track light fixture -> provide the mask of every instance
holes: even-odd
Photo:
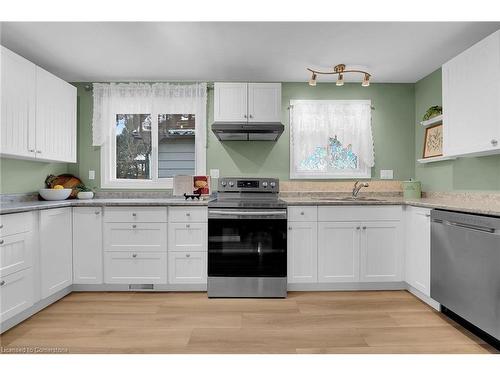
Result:
[[[311,79],[309,81],[309,86],[316,86],[317,80],[317,74],[324,74],[328,75],[337,74],[338,76],[336,83],[337,86],[344,86],[344,73],[360,73],[365,75],[362,82],[362,87],[369,87],[370,83],[371,74],[365,71],[357,70],[346,70],[346,64],[337,64],[333,69],[333,71],[319,71],[309,68],[306,69],[312,73]]]

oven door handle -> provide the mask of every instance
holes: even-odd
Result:
[[[286,214],[286,210],[268,211],[236,211],[216,210],[209,210],[209,214],[224,215],[250,216],[275,216],[282,215]]]

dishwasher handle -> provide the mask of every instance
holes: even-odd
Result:
[[[432,221],[433,222],[449,226],[457,227],[476,231],[488,233],[495,233],[496,229],[495,228],[480,226],[452,221],[445,220],[441,219],[433,218]]]

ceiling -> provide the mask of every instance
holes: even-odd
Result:
[[[325,69],[340,63],[368,70],[372,75],[372,82],[415,82],[441,66],[446,61],[500,28],[500,22],[287,22],[37,22],[2,22],[1,44],[68,81],[146,81],[150,80],[195,81],[307,81],[309,77],[305,67]],[[357,76],[346,75],[346,81],[362,79]],[[333,80],[333,77],[320,77],[319,81]]]

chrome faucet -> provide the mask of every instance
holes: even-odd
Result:
[[[362,183],[359,182],[361,181],[356,181],[353,188],[352,192],[352,196],[353,198],[357,198],[358,195],[360,190],[364,187],[368,187],[370,185],[366,182]]]

